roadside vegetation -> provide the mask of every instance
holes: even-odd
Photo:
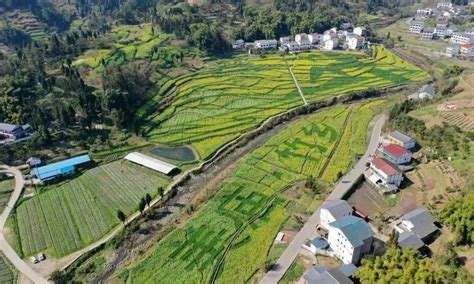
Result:
[[[10,284],[14,284],[17,283],[18,273],[18,272],[15,268],[8,260],[3,253],[0,253],[0,283]]]

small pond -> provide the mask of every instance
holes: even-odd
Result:
[[[172,148],[161,146],[152,149],[150,152],[155,155],[162,158],[167,159],[184,162],[193,161],[197,158],[194,152],[190,147],[186,146],[174,147]]]

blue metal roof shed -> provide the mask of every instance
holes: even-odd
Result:
[[[31,171],[31,174],[36,177],[42,181],[45,181],[53,179],[58,176],[69,174],[74,172],[75,166],[92,161],[88,155],[83,155],[54,163],[41,167],[36,168]]]

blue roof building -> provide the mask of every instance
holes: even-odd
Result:
[[[72,158],[40,167],[36,168],[31,171],[31,175],[39,179],[43,182],[46,181],[51,180],[59,176],[62,176],[74,173],[76,166],[87,163],[91,161],[90,156],[86,155],[76,157]]]
[[[328,242],[338,258],[345,263],[351,263],[356,264],[359,262],[362,255],[370,252],[372,245],[373,237],[373,233],[368,224],[364,220],[354,216],[346,216],[338,220],[329,224]]]

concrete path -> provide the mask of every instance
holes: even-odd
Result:
[[[317,225],[319,224],[319,216],[320,208],[318,208],[310,217],[302,228],[294,238],[270,271],[263,278],[260,283],[267,284],[277,283],[284,275],[296,258],[304,242],[315,234]],[[366,168],[366,163],[368,160],[370,155],[374,154],[378,146],[382,128],[385,122],[385,116],[381,116],[376,121],[373,128],[367,151],[361,158],[353,169],[342,178],[328,197],[327,200],[341,199],[344,195],[351,187],[357,178],[363,173]]]
[[[21,173],[17,168],[4,166],[0,166],[0,172],[9,173],[14,175],[15,179],[15,189],[11,195],[8,203],[0,216],[0,249],[9,260],[15,267],[18,271],[35,283],[48,283],[48,281],[35,271],[22,260],[12,248],[5,238],[3,234],[3,230],[9,215],[14,207],[23,189],[25,182]]]
[[[304,95],[295,75],[294,76],[293,69],[294,65],[289,68],[289,71],[298,90],[299,93],[304,103],[304,105],[306,105],[308,104],[304,96]]]

